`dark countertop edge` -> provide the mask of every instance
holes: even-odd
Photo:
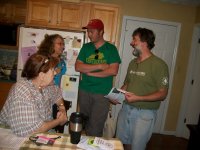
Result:
[[[0,82],[5,82],[12,83],[16,83],[18,81],[10,80],[6,80],[0,79]]]

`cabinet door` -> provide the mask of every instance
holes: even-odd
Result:
[[[18,2],[14,3],[8,2],[4,2],[6,3],[1,4],[0,9],[0,22],[6,22],[15,23],[13,22],[19,23],[23,23],[25,22],[26,10],[26,6],[25,2]]]
[[[7,22],[11,22],[10,17],[11,19],[12,13],[12,5],[9,3],[3,3],[5,4],[1,4],[0,9],[0,22],[5,22],[3,23]]]
[[[63,3],[58,4],[58,11],[57,26],[59,26],[61,28],[66,28],[71,29],[69,28],[76,29],[80,29],[81,27],[81,22],[82,18],[81,20],[82,9],[82,7],[83,9],[82,4],[77,4],[67,3],[61,2]]]
[[[119,11],[119,7],[102,5],[100,4],[93,4],[91,10],[91,14],[90,19],[97,18],[102,20],[104,24],[104,39],[114,44],[116,44],[117,35],[118,25]]]
[[[27,3],[28,8],[27,9],[28,13],[27,17],[26,24],[35,26],[46,26],[50,25],[48,26],[55,25],[55,20],[53,20],[55,14],[56,16],[57,14],[55,10],[58,8],[56,8],[56,4],[54,4],[50,2],[46,1],[34,0],[28,0],[28,5]]]
[[[13,12],[12,16],[14,16],[12,18],[13,22],[20,23],[24,23],[25,22],[26,12],[26,4],[24,3],[20,3],[22,4],[13,4]]]
[[[2,23],[2,18],[4,17],[6,13],[5,9],[4,4],[1,4],[0,7],[0,20]]]
[[[14,83],[0,82],[0,88],[1,86],[0,93],[0,110],[1,110],[6,100],[10,89],[13,84]]]

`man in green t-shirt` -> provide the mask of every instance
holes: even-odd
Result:
[[[103,97],[108,94],[111,89],[113,85],[113,78],[118,72],[119,65],[121,62],[117,49],[114,45],[109,43],[105,41],[103,37],[104,31],[104,26],[103,22],[99,19],[91,19],[87,26],[83,27],[83,29],[87,29],[88,36],[91,42],[84,44],[79,53],[77,60],[75,64],[75,69],[81,73],[79,88],[78,100],[80,108],[80,112],[87,116],[89,119],[86,124],[85,129],[87,135],[92,136],[96,136],[100,137],[103,133],[104,124],[109,110],[109,100]]]
[[[151,50],[154,46],[155,37],[154,32],[150,30],[145,28],[138,28],[133,32],[131,45],[134,49],[132,54],[137,57],[131,61],[128,68],[126,77],[123,85],[120,89],[126,90],[125,96],[126,100],[124,102],[119,114],[118,119],[117,126],[116,137],[120,139],[124,145],[125,149],[140,150],[145,150],[147,142],[148,142],[152,134],[155,122],[157,110],[159,108],[160,102],[166,98],[168,91],[168,82],[169,78],[168,67],[166,63],[161,59],[154,55]]]

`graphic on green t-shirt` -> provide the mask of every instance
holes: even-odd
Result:
[[[118,53],[117,48],[113,45],[107,42],[105,42],[102,46],[98,48],[98,52],[96,52],[96,48],[94,44],[90,42],[83,45],[83,46],[81,49],[77,59],[82,62],[86,64],[96,65],[97,64],[106,64],[121,63],[121,60]],[[87,92],[98,94],[108,94],[108,93],[111,89],[113,85],[113,76],[101,77],[88,76],[88,75],[83,73],[81,74],[82,80],[80,80],[79,88]],[[98,72],[103,70],[96,70],[92,72]],[[98,57],[95,56],[99,55],[98,56]]]
[[[91,64],[104,64],[108,62],[106,61],[103,53],[99,52],[98,55],[98,59],[95,59],[96,54],[92,54],[87,58],[86,59],[86,63]]]

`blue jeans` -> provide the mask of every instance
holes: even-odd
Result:
[[[132,148],[132,150],[145,150],[147,144],[152,134],[154,125],[155,123],[157,110],[143,109],[137,108],[133,106],[128,105],[124,103],[122,108],[119,113],[117,124],[117,126],[116,137],[120,139],[121,140],[123,144],[131,144]]]

